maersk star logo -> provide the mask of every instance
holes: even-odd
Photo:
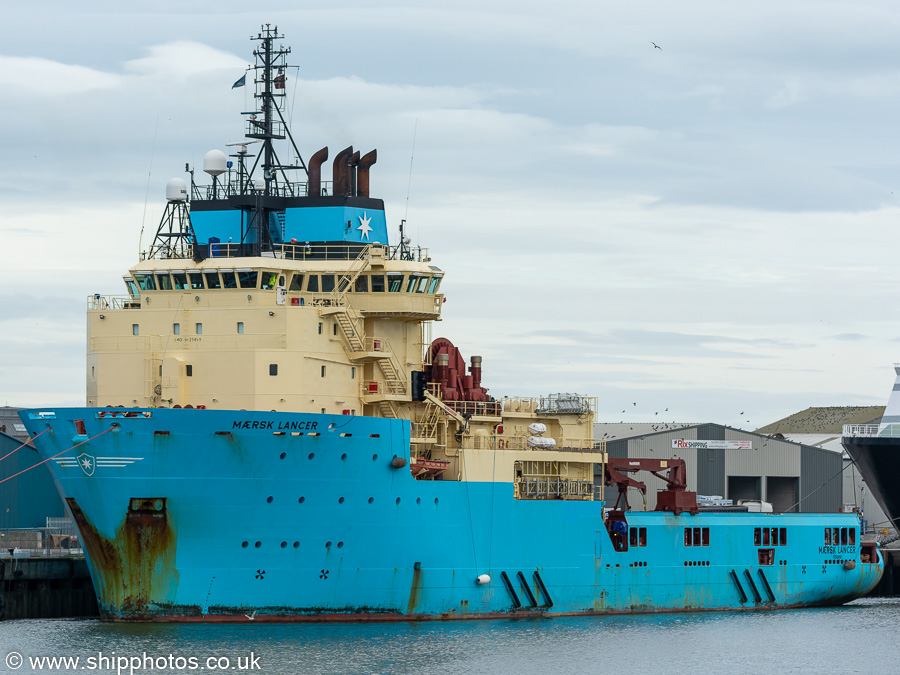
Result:
[[[95,458],[85,453],[83,453],[77,457],[79,465],[84,473],[88,476],[92,476],[95,470],[96,464]]]
[[[369,239],[369,234],[372,230],[369,224],[371,220],[371,217],[366,217],[368,213],[364,211],[363,217],[359,215],[360,225],[357,229],[361,231],[361,238]]]

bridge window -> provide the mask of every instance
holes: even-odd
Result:
[[[202,274],[198,272],[189,272],[188,274],[189,284],[190,288],[195,290],[199,289],[203,289],[203,281]]]
[[[156,273],[157,283],[159,290],[172,290],[172,285],[170,276],[166,273]]]
[[[334,275],[321,275],[321,292],[333,292],[335,288],[335,279]]]
[[[278,279],[278,275],[276,272],[264,271],[261,274],[261,281],[260,290],[274,290],[277,284]]]
[[[385,280],[384,275],[372,275],[372,292],[378,292],[380,293],[385,291]]]
[[[319,292],[319,279],[318,275],[309,275],[308,280],[307,292]]]
[[[416,293],[424,293],[428,285],[429,277],[419,277],[418,284],[416,288]]]
[[[368,293],[368,276],[364,275],[359,275],[354,284],[354,291],[360,293]]]
[[[174,284],[174,288],[177,290],[185,290],[189,288],[186,273],[173,273],[172,276]]]
[[[206,271],[202,273],[205,278],[206,284],[208,289],[221,289],[221,284],[218,273],[215,271]]]
[[[156,290],[156,284],[155,286],[154,276],[151,274],[135,274],[135,279],[139,288],[142,290]]]
[[[239,280],[241,288],[256,288],[259,274],[257,271],[251,270],[238,270]]]
[[[388,290],[390,292],[401,292],[402,288],[403,278],[403,274],[387,274]]]
[[[408,278],[406,288],[406,293],[410,293],[414,292],[418,277],[411,274]]]
[[[221,274],[223,287],[226,289],[232,289],[237,288],[237,280],[234,271],[222,271]]]
[[[290,290],[296,292],[302,291],[303,286],[304,274],[293,274],[291,279]]]
[[[440,283],[441,279],[440,277],[433,277],[430,282],[428,290],[428,294],[435,294],[437,290]]]

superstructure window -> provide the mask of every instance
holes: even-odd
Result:
[[[139,324],[133,324],[132,327],[133,335],[138,337],[139,333]]]
[[[307,292],[319,292],[319,279],[318,275],[309,275],[308,279]]]
[[[193,290],[203,289],[203,275],[198,272],[188,272],[189,287]]]
[[[354,284],[354,291],[360,293],[368,293],[368,275],[359,275]]]
[[[304,274],[293,274],[290,285],[290,291],[298,292],[303,290]]]
[[[202,273],[205,278],[206,284],[208,289],[221,289],[221,284],[218,273],[215,271],[206,271]]]
[[[335,279],[334,275],[321,275],[321,292],[333,292],[335,288]]]
[[[827,545],[831,545],[831,528],[825,528],[824,533],[824,545],[829,546]]]
[[[170,276],[166,273],[156,273],[157,281],[157,285],[159,290],[172,290],[172,284]]]
[[[237,322],[237,333],[239,334],[243,334],[244,332],[244,322]]]
[[[380,293],[385,291],[385,282],[384,275],[372,275],[371,280],[372,280],[371,289],[373,293],[376,292]]]
[[[188,377],[192,377],[192,365],[190,364],[186,364],[185,369],[185,375]]]
[[[142,290],[156,290],[154,275],[150,274],[135,274],[135,279],[139,288]]]
[[[278,278],[278,274],[274,272],[264,271],[261,274],[261,281],[260,290],[274,290],[277,284]]]
[[[222,271],[221,273],[223,288],[230,289],[237,288],[237,279],[235,273],[232,271]]]
[[[259,273],[254,270],[239,270],[238,272],[240,287],[245,288],[256,289]]]
[[[321,367],[321,376],[323,379],[326,375],[326,367],[327,366],[323,365]]]
[[[403,279],[403,275],[391,274],[387,274],[388,286],[388,292],[401,292],[402,288]]]
[[[278,364],[269,364],[269,375],[272,376],[277,376],[278,372]]]
[[[203,324],[201,323],[196,323],[195,326],[195,331],[196,335],[202,335],[203,331]]]
[[[176,335],[180,335],[180,323],[173,323],[173,334]]]

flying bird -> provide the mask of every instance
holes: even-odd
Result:
[[[651,44],[655,47],[653,48],[660,49],[661,51],[661,47],[656,44],[655,42],[651,41]]]

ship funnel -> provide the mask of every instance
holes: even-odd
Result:
[[[219,150],[211,150],[204,155],[203,166],[203,171],[214,177],[223,174],[227,169],[227,159],[225,153]]]
[[[309,196],[321,196],[321,167],[328,157],[328,148],[324,147],[312,155],[309,162],[308,173],[309,180],[307,194]]]
[[[333,162],[333,195],[347,195],[351,194],[351,184],[349,180],[351,169],[349,162],[353,152],[352,145],[338,153]]]
[[[359,160],[357,180],[358,185],[357,190],[358,197],[370,197],[370,187],[369,178],[370,168],[377,160],[377,151],[373,149]]]
[[[169,180],[166,185],[166,199],[170,202],[184,202],[187,198],[187,191],[185,181],[177,177]]]

